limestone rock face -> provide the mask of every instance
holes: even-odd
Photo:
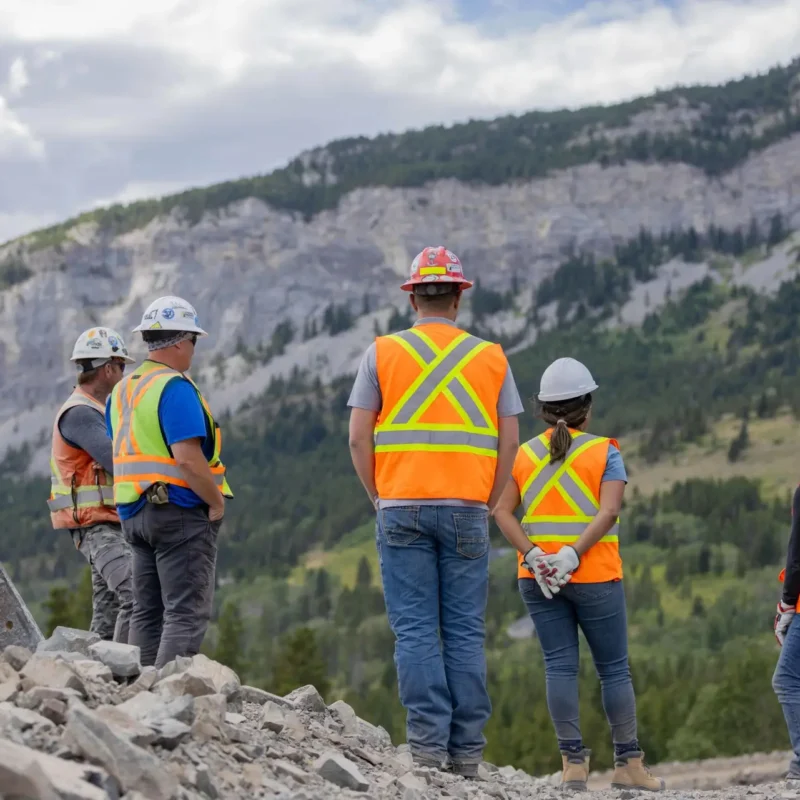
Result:
[[[254,198],[237,202],[190,225],[175,212],[117,237],[91,223],[74,227],[59,245],[31,251],[23,239],[0,247],[0,264],[10,258],[24,263],[34,274],[26,281],[0,292],[0,440],[5,448],[33,440],[50,426],[53,412],[70,392],[72,375],[68,361],[75,336],[93,324],[112,326],[123,334],[136,357],[144,353],[136,335],[129,333],[152,298],[173,293],[191,300],[210,335],[204,341],[192,374],[202,382],[215,412],[236,408],[250,394],[264,389],[273,374],[288,374],[292,368],[313,369],[324,381],[355,369],[377,321],[385,325],[392,304],[406,306],[398,287],[414,256],[424,245],[444,243],[459,255],[468,274],[479,275],[487,288],[508,289],[515,277],[524,295],[575,246],[608,256],[616,242],[634,237],[642,226],[657,232],[678,227],[747,226],[753,216],[763,224],[780,211],[790,229],[800,227],[800,134],[760,151],[726,175],[713,178],[687,164],[629,162],[611,166],[589,164],[555,172],[544,178],[501,186],[467,185],[454,180],[441,180],[420,188],[363,187],[344,196],[337,207],[306,220],[300,214],[277,210]],[[319,320],[329,303],[348,304],[357,316],[367,293],[371,310],[354,328],[332,339],[325,334],[304,342],[298,337],[284,354],[263,367],[236,354],[243,342],[251,351],[270,338],[278,323],[288,318],[299,332],[307,320]],[[46,452],[37,450],[34,469],[47,470]],[[211,365],[217,355],[226,359],[224,369]],[[33,361],[44,368],[30,371]]]

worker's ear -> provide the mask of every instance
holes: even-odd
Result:
[[[417,302],[415,296],[413,292],[412,291],[409,295],[409,302],[412,308],[415,312],[418,312],[418,307]]]
[[[453,305],[453,308],[457,310],[459,308],[460,302],[462,296],[462,292],[460,291],[456,293]]]

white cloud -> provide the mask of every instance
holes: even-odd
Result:
[[[6,141],[27,142],[28,153],[48,151],[49,173],[38,175],[28,194],[31,213],[81,211],[98,198],[124,197],[128,187],[195,185],[266,170],[307,148],[340,136],[374,133],[527,110],[619,101],[679,83],[719,82],[785,62],[800,53],[800,0],[680,0],[675,8],[652,0],[593,0],[581,10],[534,24],[526,2],[500,5],[527,9],[514,27],[504,11],[502,33],[484,21],[459,21],[454,0],[173,0],[70,0],[9,0],[0,5],[0,36],[20,53],[15,82],[20,94],[13,111],[0,104],[0,158]]]
[[[0,95],[0,156],[25,157],[39,159],[44,156],[44,145],[32,132],[28,125],[22,122],[18,116],[8,105],[5,99]]]
[[[9,71],[8,85],[9,93],[12,97],[21,94],[28,85],[29,81],[25,61],[21,58],[15,58],[12,62]]]

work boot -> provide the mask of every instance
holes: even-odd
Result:
[[[478,773],[480,762],[476,761],[457,761],[449,760],[445,767],[445,771],[469,780],[474,780],[478,778]]]
[[[661,791],[665,789],[665,781],[661,778],[655,777],[643,763],[644,752],[639,751],[625,754],[615,757],[615,767],[611,784],[613,789],[634,789],[654,791]]]
[[[585,749],[579,753],[562,753],[562,765],[563,767],[561,785],[562,787],[571,791],[586,791],[590,767],[590,758],[591,750]]]

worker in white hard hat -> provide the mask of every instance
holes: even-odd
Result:
[[[108,401],[108,432],[113,441],[115,497],[126,539],[132,546],[135,608],[132,616],[129,643],[139,646],[142,665],[162,666],[180,656],[197,655],[208,626],[214,594],[217,540],[225,509],[225,497],[232,497],[220,458],[221,440],[220,430],[198,386],[185,374],[190,367],[198,339],[207,335],[201,327],[194,307],[181,297],[164,296],[149,305],[137,327],[149,351],[148,358],[116,387]]]
[[[599,388],[586,366],[572,358],[560,358],[544,371],[537,399],[539,415],[550,427],[520,447],[509,482],[493,514],[502,532],[518,552],[518,584],[544,653],[548,705],[562,757],[562,785],[571,790],[586,790],[590,752],[583,744],[578,715],[579,628],[587,638],[601,683],[603,704],[611,730],[615,753],[614,788],[662,790],[665,782],[645,768],[638,740],[634,690],[629,669],[625,596],[622,583],[623,572],[618,543],[619,517],[627,477],[617,440],[585,432],[591,419],[592,392]],[[521,524],[513,514],[520,504],[524,513]]]
[[[70,360],[78,367],[77,386],[57,413],[53,428],[51,451],[51,491],[48,505],[54,529],[69,531],[75,546],[90,564],[92,577],[92,619],[89,629],[105,640],[126,643],[133,604],[131,581],[131,550],[123,537],[119,517],[114,503],[112,446],[106,434],[105,403],[112,389],[122,378],[126,364],[134,363],[121,336],[110,327],[97,326],[83,332],[77,339]]]

